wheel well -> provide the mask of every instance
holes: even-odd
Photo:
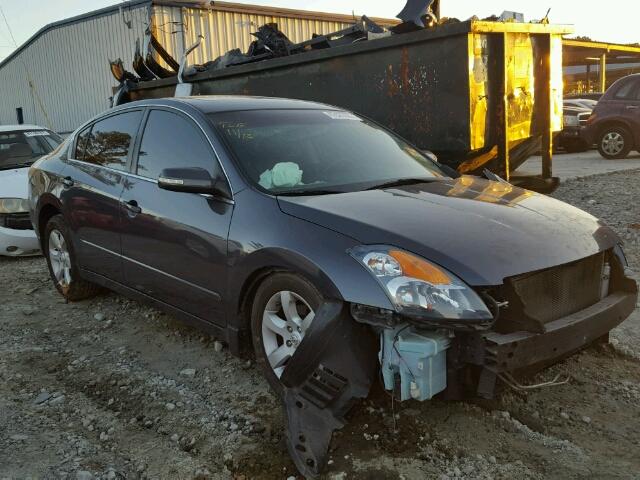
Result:
[[[49,220],[54,216],[60,213],[60,210],[52,204],[45,204],[41,209],[39,214],[38,223],[38,230],[40,237],[41,246],[44,252],[44,231]]]
[[[606,130],[617,127],[619,127],[623,128],[631,133],[631,130],[628,125],[621,121],[615,120],[614,121],[610,121],[605,124],[599,128],[598,133],[598,139],[604,134]]]
[[[252,273],[242,286],[236,311],[241,320],[240,325],[241,328],[245,329],[250,327],[250,321],[252,305],[255,294],[261,282],[267,277],[277,272],[285,272],[286,270],[274,268],[275,267],[265,267]]]

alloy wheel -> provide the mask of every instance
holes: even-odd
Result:
[[[304,299],[299,295],[290,291],[281,291],[274,294],[267,303],[263,312],[262,329],[262,340],[264,349],[268,362],[276,376],[280,378],[289,360],[301,342],[313,320],[315,313]]]
[[[52,229],[49,235],[48,248],[49,258],[54,276],[59,285],[64,288],[70,287],[71,279],[71,260],[68,248],[64,237],[60,231],[56,229]]]
[[[618,155],[622,152],[625,146],[625,139],[619,132],[613,131],[604,135],[601,142],[601,146],[603,151],[609,155],[614,156]]]

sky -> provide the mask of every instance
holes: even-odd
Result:
[[[526,21],[543,18],[547,10],[551,7],[550,22],[575,25],[575,35],[587,36],[595,40],[617,43],[640,43],[640,0],[609,0],[605,2],[592,0],[545,0],[538,2],[527,0],[441,0],[441,15],[463,20],[475,15],[481,18],[494,14],[499,15],[505,10],[524,12]],[[52,22],[118,3],[118,0],[0,0],[0,5],[9,23],[17,44],[21,44],[43,26]],[[406,0],[232,0],[235,2],[340,13],[393,18],[404,6]],[[0,60],[10,54],[14,47],[6,24],[0,15]]]

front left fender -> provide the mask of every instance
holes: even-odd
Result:
[[[226,298],[228,317],[233,327],[242,328],[242,320],[239,316],[243,298],[249,285],[263,272],[273,270],[288,271],[299,274],[314,284],[324,298],[361,304],[384,309],[392,310],[393,306],[375,278],[348,254],[347,250],[359,244],[356,240],[313,223],[282,213],[274,199],[253,191],[244,191],[236,197],[236,205],[230,230],[228,253],[229,265]],[[250,207],[257,204],[262,205],[259,211]]]

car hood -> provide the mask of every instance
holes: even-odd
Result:
[[[279,207],[285,213],[325,227],[349,236],[363,244],[380,244],[391,245],[415,253],[444,267],[474,286],[502,284],[504,278],[571,262],[613,247],[619,240],[616,234],[599,220],[583,211],[555,199],[504,183],[493,182],[474,177],[463,177],[407,186],[332,195],[288,197],[278,196]]]
[[[28,199],[28,167],[23,168],[19,168],[6,170],[0,170],[0,198],[13,198]]]
[[[563,114],[566,116],[576,116],[581,113],[591,113],[592,109],[587,108],[573,107],[565,107],[567,106],[563,107]]]

